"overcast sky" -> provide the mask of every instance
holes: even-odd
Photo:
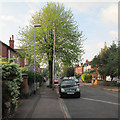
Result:
[[[9,44],[9,40],[12,35],[14,35],[15,43],[15,48],[17,48],[18,43],[17,38],[19,27],[25,27],[25,25],[28,25],[32,14],[36,11],[39,11],[47,2],[51,2],[51,1],[63,3],[66,9],[70,7],[73,13],[74,17],[74,18],[77,23],[79,27],[79,31],[83,31],[83,35],[87,38],[83,43],[85,53],[83,56],[83,63],[87,58],[89,61],[93,59],[93,57],[99,53],[100,49],[104,47],[104,43],[106,42],[108,47],[109,46],[111,45],[113,41],[117,41],[118,37],[118,0],[101,0],[99,3],[98,0],[69,0],[69,3],[68,0],[44,0],[44,2],[39,2],[42,0],[28,0],[17,0],[8,0],[1,0],[0,5],[0,40],[7,44]]]

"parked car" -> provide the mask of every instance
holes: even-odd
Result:
[[[61,98],[67,96],[72,96],[79,97],[79,99],[81,95],[79,86],[77,84],[75,81],[76,80],[71,79],[73,80],[67,79],[66,80],[62,80],[59,86],[59,94]]]
[[[79,80],[75,78],[74,79],[77,84],[79,83]]]
[[[57,79],[55,79],[54,82],[54,84],[59,84],[59,80]]]
[[[118,84],[120,84],[120,79],[116,78],[113,78],[113,81],[117,81]]]

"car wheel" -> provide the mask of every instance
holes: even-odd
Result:
[[[79,93],[77,97],[80,98],[81,97],[81,93]]]
[[[61,94],[58,95],[60,96],[58,97],[63,98],[63,95]]]

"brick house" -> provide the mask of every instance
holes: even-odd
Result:
[[[0,42],[0,55],[2,58],[6,58],[8,60],[12,58],[16,58],[16,60],[14,62],[18,64],[19,64],[20,67],[25,67],[25,63],[26,65],[25,60],[25,59],[21,57],[20,57],[18,53],[23,50],[19,49],[14,49],[14,37],[12,34],[12,40],[10,36],[9,45],[9,46],[1,41]]]
[[[0,55],[2,58],[6,58],[7,60],[11,58],[17,58],[17,53],[14,48],[14,42],[13,37],[12,35],[12,39],[11,41],[11,37],[9,41],[9,46],[1,41],[0,42],[0,48],[1,54]]]
[[[76,76],[77,73],[78,75],[82,75],[83,73],[83,63],[81,63],[81,66],[77,65],[75,67],[75,72],[74,70]]]

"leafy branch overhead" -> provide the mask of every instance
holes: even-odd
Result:
[[[41,26],[40,28],[36,28],[36,46],[37,62],[41,62],[41,60],[45,62],[47,62],[52,59],[53,47],[54,28],[55,26],[55,46],[56,60],[58,60],[60,62],[66,62],[70,64],[71,64],[74,62],[78,62],[80,59],[83,51],[82,46],[82,32],[79,32],[78,30],[78,26],[74,20],[73,14],[72,14],[71,10],[68,10],[66,11],[64,6],[61,4],[57,3],[47,3],[47,6],[43,7],[40,11],[34,13],[31,20],[30,21],[30,25],[24,28],[23,28],[19,31],[19,35],[21,36],[19,40],[20,40],[22,45],[21,47],[24,48],[25,52],[25,56],[29,58],[32,61],[34,58],[33,53],[34,55],[34,29],[33,25],[36,24],[41,24]]]

